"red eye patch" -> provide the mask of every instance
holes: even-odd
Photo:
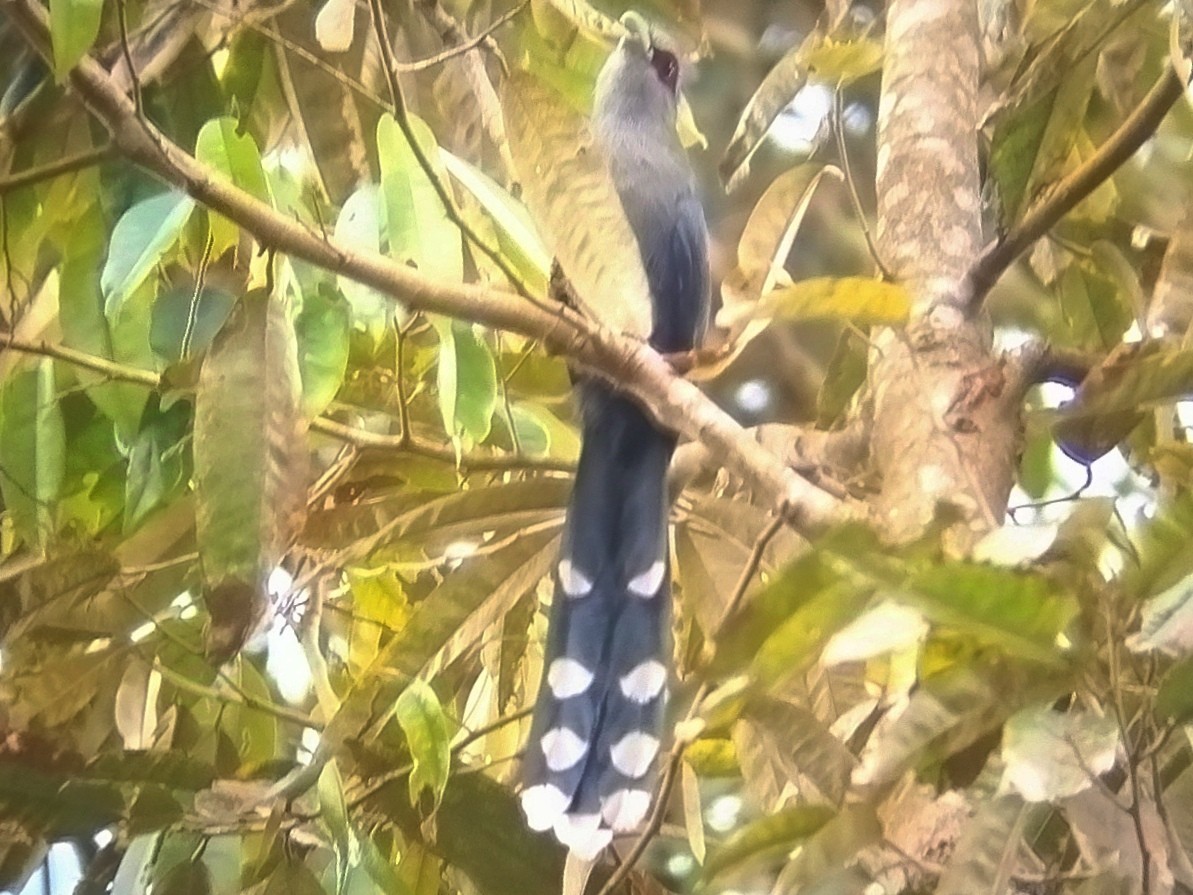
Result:
[[[679,69],[677,58],[674,54],[666,50],[655,48],[650,52],[650,63],[659,78],[674,95],[677,89]]]

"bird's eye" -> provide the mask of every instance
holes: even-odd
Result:
[[[662,82],[674,94],[677,88],[679,69],[677,58],[674,54],[666,50],[655,48],[650,52],[650,63],[656,74]]]

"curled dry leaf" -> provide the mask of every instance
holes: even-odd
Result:
[[[241,299],[203,362],[195,398],[194,461],[197,536],[205,586],[204,596],[211,619],[206,648],[213,656],[226,657],[237,651],[263,618],[267,608],[265,582],[303,522],[306,503],[306,421],[300,413],[301,385],[294,325],[279,299],[262,290],[254,290]]]

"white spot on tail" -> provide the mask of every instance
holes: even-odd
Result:
[[[593,681],[594,675],[579,662],[569,658],[561,658],[553,661],[549,668],[547,677],[549,686],[554,697],[562,700],[578,695],[586,691]]]
[[[619,679],[620,689],[624,696],[635,703],[644,704],[655,698],[661,691],[666,681],[667,672],[662,663],[656,660],[649,660],[639,664]]]
[[[562,790],[551,784],[540,784],[527,789],[520,795],[521,803],[529,828],[541,832],[552,828],[568,807],[570,799]]]
[[[662,560],[657,560],[648,569],[630,580],[627,586],[629,591],[636,596],[647,598],[655,596],[661,587],[665,574],[666,567]]]
[[[610,752],[613,764],[617,770],[627,777],[634,779],[642,778],[649,769],[659,749],[660,741],[655,737],[641,731],[631,731],[610,747]]]
[[[585,596],[592,590],[593,583],[587,576],[574,566],[569,559],[562,559],[558,564],[558,573],[561,586],[566,595],[573,598]]]
[[[592,860],[612,840],[612,830],[601,826],[602,815],[598,813],[591,814],[566,814],[558,818],[554,826],[556,838],[584,860]]]
[[[579,762],[587,750],[588,743],[571,729],[560,727],[550,730],[542,736],[540,744],[549,769],[556,772],[567,770]]]
[[[650,806],[651,797],[649,792],[642,790],[621,789],[614,792],[602,801],[602,815],[604,820],[614,831],[622,832],[634,829],[642,823]]]

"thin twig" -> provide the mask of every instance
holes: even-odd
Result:
[[[409,764],[384,773],[371,779],[360,792],[347,801],[347,807],[351,810],[358,808],[362,803],[390,783],[408,776],[413,770],[413,764]],[[477,728],[450,748],[451,755],[457,755],[469,745],[490,733],[530,715],[533,710],[530,706],[496,719],[492,722]]]
[[[668,761],[661,776],[659,790],[646,823],[623,862],[619,865],[598,892],[597,895],[611,895],[628,876],[642,856],[651,842],[660,832],[688,740],[677,738],[669,753]],[[683,729],[699,714],[704,701],[712,690],[712,685],[705,683],[700,686],[684,719],[676,728]]]
[[[764,553],[773,538],[784,525],[784,519],[779,515],[775,515],[764,530],[758,536],[726,607],[723,618],[728,618],[736,612],[761,562]]]
[[[492,51],[504,73],[508,76],[509,69],[503,55],[492,40],[492,35],[502,26],[522,12],[529,4],[530,0],[523,1],[503,14],[475,37],[465,39],[455,21],[450,21],[450,36],[460,42],[455,45],[422,60],[396,63],[398,73],[415,72],[438,65],[454,57],[465,54],[483,44]],[[430,3],[425,5],[433,7],[432,15],[437,19],[439,13],[450,19],[437,3]]]
[[[114,146],[109,143],[104,145],[36,167],[32,167],[5,178],[0,178],[0,196],[21,188],[42,182],[104,162],[116,156]]]
[[[1051,187],[1002,238],[985,249],[968,272],[970,313],[976,311],[989,291],[1006,269],[1040,237],[1127,161],[1145,141],[1151,137],[1185,88],[1169,66],[1136,108],[1111,136],[1082,165]]]
[[[867,245],[869,253],[883,280],[893,281],[894,277],[881,258],[867,221],[854,178],[845,139],[841,91],[840,87],[833,93],[833,127],[839,156],[857,219]]]
[[[513,456],[497,453],[465,453],[458,455],[454,449],[411,435],[387,435],[355,427],[324,417],[311,420],[310,430],[328,435],[358,448],[397,453],[406,453],[453,464],[473,471],[492,471],[526,469],[566,472],[574,470],[574,463],[547,457]],[[101,374],[109,379],[137,384],[157,391],[163,388],[161,377],[154,372],[126,365],[61,345],[22,339],[6,333],[0,335],[0,346],[29,354],[49,357]]]
[[[125,0],[117,0],[118,21],[121,52],[128,70],[136,117],[144,122],[143,101],[138,73],[134,63],[130,46],[127,22],[126,4]]]

